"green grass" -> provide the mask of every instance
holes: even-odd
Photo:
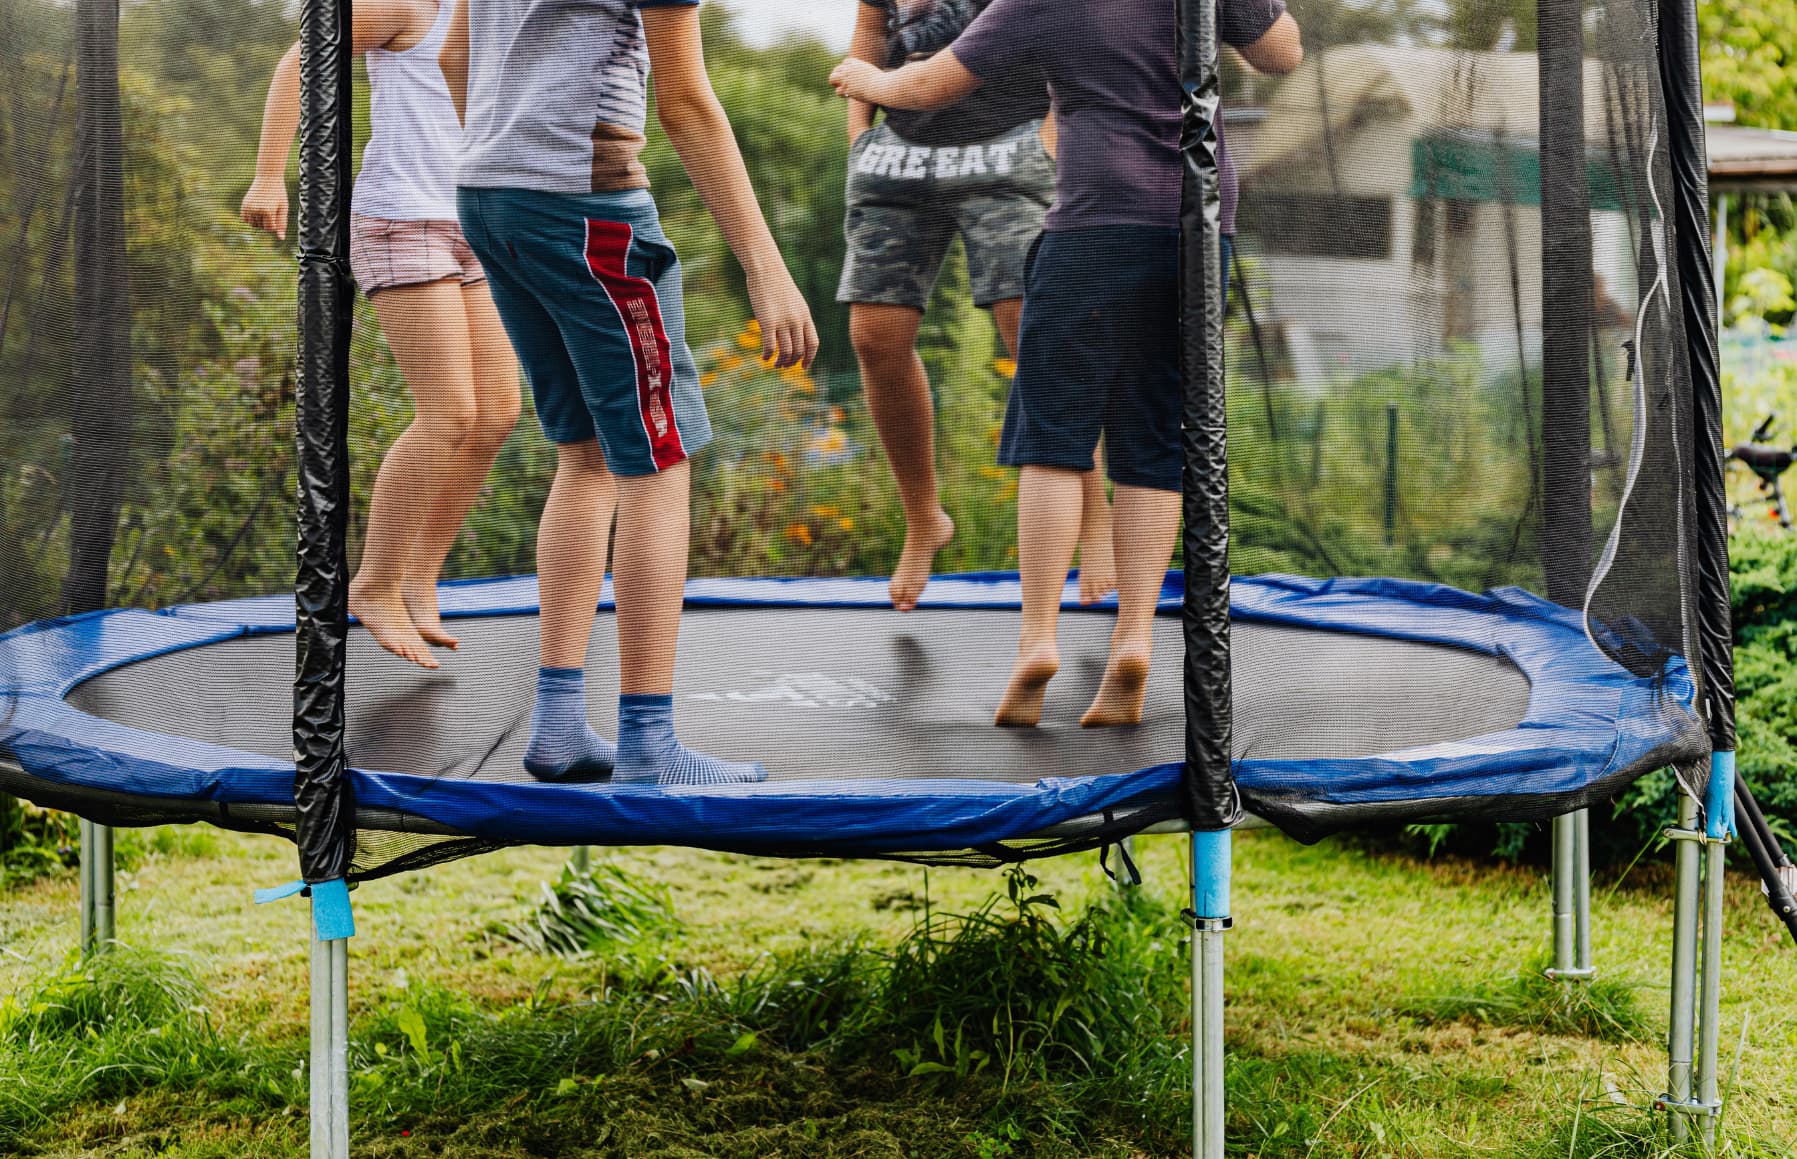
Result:
[[[1189,1090],[1180,841],[1148,838],[1140,850],[1149,885],[1130,902],[1117,899],[1088,856],[1038,864],[1027,877],[866,863],[775,862],[678,850],[622,851],[598,858],[591,879],[562,874],[559,853],[518,849],[368,886],[356,894],[361,934],[351,946],[355,1149],[365,1156],[765,1157],[940,1156],[1134,1159],[1183,1153]],[[1336,843],[1310,849],[1261,833],[1238,844],[1238,926],[1230,941],[1230,1139],[1238,1156],[1494,1156],[1500,1159],[1655,1159],[1670,1154],[1648,1103],[1661,1085],[1669,883],[1656,866],[1600,892],[1594,933],[1600,983],[1563,990],[1535,973],[1548,937],[1548,896],[1540,872],[1378,857]],[[46,1156],[298,1157],[305,1153],[303,905],[252,908],[249,887],[291,873],[291,849],[269,839],[145,835],[120,887],[121,954],[87,968],[71,963],[75,883],[60,875],[0,896],[0,1154]],[[1722,1154],[1755,1157],[1793,1154],[1797,957],[1744,883],[1731,897],[1723,1035],[1732,1081]],[[567,931],[560,953],[518,931]]]

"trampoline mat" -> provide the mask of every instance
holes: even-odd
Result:
[[[902,616],[885,609],[698,607],[684,613],[676,685],[677,721],[684,741],[717,755],[763,761],[774,780],[953,777],[1008,782],[1127,773],[1183,760],[1182,635],[1177,616],[1157,618],[1155,665],[1142,726],[1088,731],[1076,723],[1100,682],[1113,616],[1073,612],[1062,617],[1062,664],[1038,729],[998,729],[990,722],[1014,652],[1020,615],[1007,609],[924,609]],[[1234,631],[1235,755],[1274,760],[1363,757],[1515,728],[1528,711],[1530,684],[1521,671],[1498,655],[1447,646],[1322,629],[1238,622]],[[433,777],[528,782],[521,763],[534,695],[538,637],[535,615],[506,615],[453,620],[462,648],[431,673],[385,655],[361,629],[351,633],[347,751],[358,768]],[[128,664],[81,684],[67,697],[73,707],[129,726],[290,760],[294,637],[284,633],[236,638]],[[597,616],[587,671],[594,726],[615,736],[616,645],[610,610]]]

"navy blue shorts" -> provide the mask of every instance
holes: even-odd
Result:
[[[515,189],[462,188],[458,192],[459,217],[468,241],[488,273],[493,299],[527,378],[545,435],[557,445],[599,440],[610,471],[621,476],[646,476],[683,462],[712,438],[693,356],[685,341],[681,270],[674,249],[662,231],[652,197],[646,190],[578,195]]]
[[[999,463],[1009,466],[1042,466],[1085,471],[1094,469],[1094,452],[1103,436],[1109,476],[1119,484],[1169,491],[1181,491],[1183,468],[1179,304],[1179,231],[1171,228],[1125,225],[1043,233],[1029,265],[1020,332],[1018,373],[1009,399],[999,450]]]

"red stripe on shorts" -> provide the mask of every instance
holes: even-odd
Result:
[[[636,370],[639,410],[657,471],[671,467],[687,458],[675,418],[671,387],[673,373],[670,347],[654,286],[649,280],[630,275],[626,268],[633,232],[628,224],[596,219],[587,220],[586,259],[590,272],[605,290],[621,318]]]

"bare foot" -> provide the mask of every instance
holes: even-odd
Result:
[[[1100,688],[1091,705],[1081,720],[1082,727],[1091,728],[1139,724],[1142,718],[1147,682],[1151,666],[1152,642],[1127,644],[1114,644]]]
[[[1034,727],[1039,723],[1047,686],[1059,669],[1058,653],[1053,643],[1026,651],[1021,651],[995,717],[995,724],[1002,727]]]
[[[403,659],[431,670],[440,667],[422,636],[414,626],[404,599],[398,593],[377,595],[360,588],[352,583],[349,598],[350,611],[381,647]]]
[[[1094,604],[1117,592],[1116,569],[1111,527],[1107,521],[1101,529],[1083,529],[1079,553],[1080,602],[1084,605]]]
[[[404,592],[404,603],[416,631],[427,644],[455,650],[459,647],[459,639],[446,631],[441,622],[435,585],[407,586]]]
[[[905,544],[889,585],[890,598],[895,609],[902,612],[914,610],[931,577],[935,554],[954,537],[955,523],[946,513],[939,510],[931,527],[922,529],[908,525]]]

